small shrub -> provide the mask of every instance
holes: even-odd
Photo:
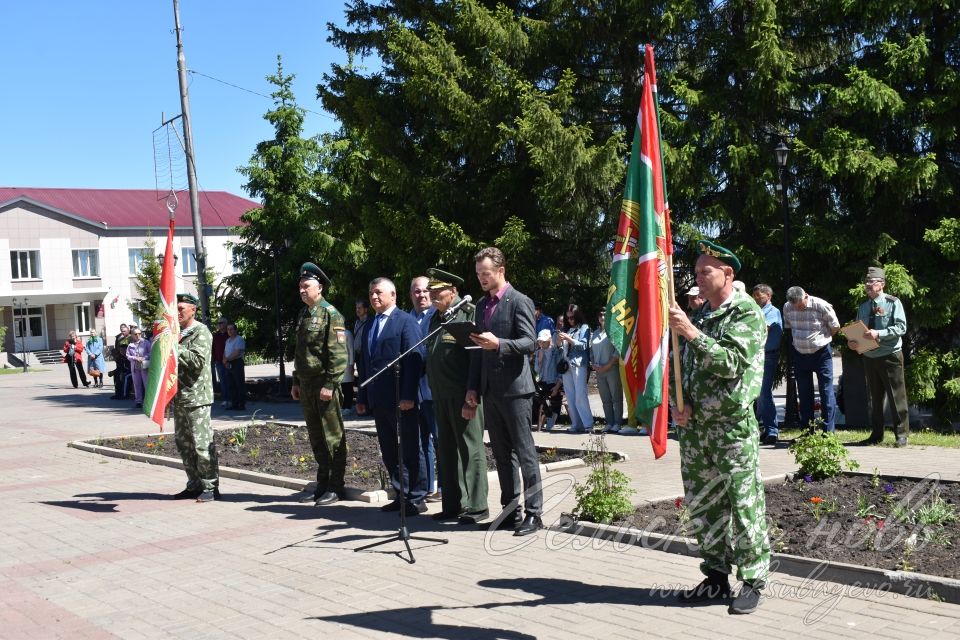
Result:
[[[790,445],[789,450],[793,453],[801,474],[809,474],[813,479],[818,480],[833,477],[840,475],[844,467],[849,470],[859,469],[859,463],[850,457],[845,447],[836,435],[832,433],[815,431],[800,436]]]
[[[592,470],[584,483],[577,482],[574,489],[577,502],[576,515],[581,518],[598,523],[608,523],[628,515],[634,511],[629,496],[635,491],[629,488],[630,479],[622,471],[612,468],[613,458],[607,451],[602,434],[591,438],[589,447]]]

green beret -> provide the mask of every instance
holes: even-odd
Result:
[[[176,295],[177,302],[183,302],[187,303],[192,304],[197,307],[201,306],[198,298],[194,295],[190,293],[180,293]]]
[[[707,240],[700,240],[698,243],[698,252],[702,255],[707,255],[715,258],[732,267],[736,274],[741,268],[741,263],[737,256],[730,250],[722,246]]]
[[[311,262],[304,262],[300,269],[299,280],[307,280],[311,279],[316,280],[325,286],[329,286],[331,282],[327,275],[315,264]]]
[[[457,276],[436,268],[427,269],[427,273],[430,279],[428,285],[428,290],[439,290],[451,287],[461,286],[463,283],[463,279]]]

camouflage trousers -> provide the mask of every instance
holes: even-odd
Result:
[[[174,405],[175,441],[188,479],[187,490],[212,490],[218,487],[218,461],[211,423],[211,405],[188,407]]]
[[[685,494],[684,503],[690,515],[690,523],[697,540],[702,561],[700,568],[705,575],[712,569],[730,574],[732,565],[737,565],[737,578],[746,581],[765,581],[769,572],[770,552],[766,518],[765,497],[759,466],[759,433],[757,420],[750,411],[738,421],[719,424],[698,424],[692,421],[688,427],[679,429],[682,476]]]
[[[338,387],[329,401],[320,400],[321,385],[306,383],[300,385],[300,401],[303,410],[312,449],[317,465],[317,495],[326,491],[341,491],[344,486],[347,446],[341,410],[342,392]]]

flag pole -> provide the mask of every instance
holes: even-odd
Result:
[[[681,372],[681,363],[678,337],[675,330],[670,329],[673,358],[673,368],[676,396],[676,407],[679,412],[684,412],[684,405]],[[675,303],[676,298],[675,291],[674,275],[672,253],[666,256],[667,262],[667,275],[668,299]]]

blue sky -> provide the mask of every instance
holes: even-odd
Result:
[[[0,186],[118,188],[155,188],[153,132],[164,114],[168,117],[181,113],[172,0],[37,0],[5,3],[3,12],[5,61],[0,67],[4,97],[0,102]],[[327,43],[327,22],[344,24],[342,0],[180,0],[186,68],[268,96],[273,88],[264,78],[276,70],[276,54],[282,54],[285,72],[297,75],[293,86],[299,105],[322,114],[315,90],[332,63],[345,61],[346,54]],[[198,178],[202,190],[224,190],[246,197],[236,166],[246,165],[258,141],[273,138],[273,128],[262,118],[272,101],[195,74],[189,74],[189,92]],[[308,112],[304,132],[307,136],[337,129],[337,123],[329,116]],[[165,176],[159,188],[165,189],[170,180]]]

